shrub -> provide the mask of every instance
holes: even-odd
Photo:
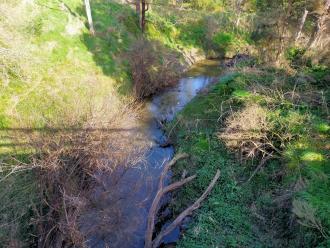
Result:
[[[301,48],[297,47],[291,47],[285,51],[285,56],[286,58],[289,62],[292,68],[297,68],[305,64],[309,65],[310,63],[310,61],[305,61],[304,56],[306,52],[306,49]]]
[[[229,33],[225,32],[218,32],[213,38],[213,42],[218,45],[221,49],[226,50],[226,48],[232,44],[233,40],[233,35]]]
[[[222,133],[218,133],[218,137],[222,139],[230,149],[239,149],[244,154],[248,157],[252,157],[264,151],[269,146],[268,143],[267,133],[271,129],[272,125],[267,120],[267,110],[260,106],[256,104],[252,104],[244,107],[241,111],[235,113],[228,117],[226,121],[226,127]]]
[[[151,42],[141,39],[134,44],[128,55],[134,86],[133,90],[136,97],[140,98],[147,97],[155,93],[161,89],[167,87],[176,83],[179,77],[179,74],[183,71],[184,67],[179,60],[179,55],[167,49],[158,42],[155,41]]]

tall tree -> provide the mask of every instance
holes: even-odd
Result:
[[[90,2],[89,0],[84,0],[86,12],[87,17],[89,26],[90,33],[93,35],[95,35],[95,31],[94,27],[93,22],[91,11]]]
[[[149,3],[146,2],[146,0],[140,0],[142,1],[141,4],[142,2],[141,17],[141,29],[143,33],[145,30],[146,19],[145,17],[147,10],[148,12],[149,7]]]
[[[138,17],[139,27],[141,27],[141,0],[135,0],[136,9],[136,13]]]

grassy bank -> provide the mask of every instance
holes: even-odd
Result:
[[[115,163],[123,159],[115,154],[102,153],[116,139],[116,147],[127,146],[123,132],[134,125],[136,113],[130,106],[131,79],[128,65],[121,56],[141,34],[136,24],[134,11],[127,6],[101,1],[93,1],[93,15],[97,32],[96,36],[92,38],[85,25],[86,21],[83,1],[17,1],[13,0],[0,3],[0,128],[1,141],[0,194],[2,201],[0,212],[0,247],[30,247],[37,244],[42,245],[56,246],[61,238],[68,244],[81,241],[74,223],[83,198],[83,192],[91,181],[90,175],[102,164],[100,157],[105,156]],[[123,130],[122,132],[105,131],[107,130]],[[70,219],[62,218],[68,214]]]
[[[77,223],[82,209],[88,205],[88,194],[91,185],[97,183],[93,176],[96,172],[127,163],[145,144],[132,142],[132,132],[136,127],[139,107],[136,98],[140,100],[176,83],[180,73],[197,60],[204,57],[231,57],[237,53],[265,55],[269,61],[290,59],[283,65],[292,66],[287,71],[256,66],[253,61],[237,67],[206,95],[201,96],[188,106],[178,117],[178,125],[173,128],[172,134],[178,149],[193,154],[188,164],[181,164],[200,175],[194,184],[177,195],[172,205],[176,212],[195,198],[219,167],[222,171],[222,181],[192,223],[181,242],[180,246],[264,246],[270,238],[275,245],[282,246],[296,242],[303,245],[326,244],[329,234],[328,134],[328,93],[329,70],[325,67],[312,65],[313,60],[306,61],[307,50],[281,38],[295,35],[295,21],[290,24],[290,33],[286,35],[287,17],[269,25],[269,9],[259,10],[261,1],[253,1],[242,9],[232,10],[235,5],[211,1],[190,1],[174,6],[164,1],[155,1],[147,14],[146,32],[142,35],[134,6],[118,1],[92,0],[91,7],[96,32],[94,37],[88,31],[85,10],[82,0],[4,0],[0,4],[0,195],[2,202],[0,209],[0,247],[30,247],[34,246],[57,247],[80,246],[84,241]],[[307,34],[317,41],[322,39],[309,28]],[[323,54],[317,61],[326,61],[327,53],[325,48]],[[268,160],[257,170],[259,161]],[[295,14],[295,20],[300,18],[300,12]],[[249,124],[249,129],[243,126],[244,121]]]
[[[78,0],[48,1],[42,0],[30,1],[10,0],[0,3],[0,133],[1,139],[0,195],[2,199],[2,206],[0,210],[0,243],[4,246],[10,245],[24,247],[29,247],[36,244],[49,246],[78,244],[83,241],[76,224],[80,209],[86,205],[86,195],[91,184],[95,183],[91,175],[98,169],[104,169],[104,157],[112,161],[112,166],[123,162],[125,156],[136,148],[127,138],[129,130],[135,127],[138,110],[133,97],[136,72],[140,73],[137,77],[142,78],[142,90],[147,85],[149,91],[145,95],[151,94],[177,79],[178,75],[199,56],[191,52],[187,59],[185,54],[192,50],[201,48],[201,43],[197,43],[193,46],[188,45],[189,38],[171,36],[171,41],[167,42],[170,33],[154,31],[163,29],[167,21],[165,16],[160,17],[155,10],[148,16],[147,33],[143,36],[139,28],[136,14],[132,6],[114,1],[91,1],[91,8],[96,31],[95,36],[89,35],[83,1]],[[131,64],[139,59],[151,62],[141,68],[139,63]],[[115,147],[115,150],[124,152],[109,152],[107,147]],[[181,44],[180,50],[176,47]]]
[[[194,201],[208,184],[217,169],[221,169],[221,179],[211,194],[194,216],[177,247],[325,247],[329,246],[330,211],[329,206],[329,158],[328,91],[326,83],[330,70],[320,67],[307,69],[290,74],[283,70],[262,67],[252,68],[239,65],[226,75],[206,94],[202,94],[185,107],[169,127],[171,138],[175,143],[176,150],[190,154],[190,160],[178,164],[174,170],[175,177],[179,177],[185,168],[189,174],[197,174],[197,179],[176,194],[172,202],[173,213],[177,214]]]
[[[238,53],[250,50],[252,44],[247,27],[243,25],[235,25],[235,14],[223,10],[215,11],[199,11],[192,9],[179,10],[173,9],[168,9],[160,7],[156,4],[155,9],[149,13],[148,18],[149,22],[147,28],[147,36],[151,39],[157,40],[168,47],[181,53],[187,56],[192,55],[192,56],[212,58],[232,57]],[[252,16],[247,16],[243,18],[247,23]]]

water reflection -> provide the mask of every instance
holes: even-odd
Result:
[[[207,86],[214,78],[207,76],[199,76],[197,77],[192,77],[181,79],[176,87],[166,90],[160,95],[154,97],[152,101],[149,106],[150,111],[154,118],[161,121],[172,121],[178,111],[182,110],[184,106],[194,98],[199,91]]]

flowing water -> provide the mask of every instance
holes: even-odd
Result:
[[[166,89],[160,94],[153,97],[146,105],[145,114],[141,121],[141,128],[145,134],[145,137],[150,143],[149,149],[145,152],[143,160],[130,167],[118,168],[110,175],[104,174],[98,175],[103,183],[93,191],[93,204],[89,209],[81,218],[82,225],[81,230],[88,238],[87,246],[92,247],[133,248],[143,248],[147,217],[150,206],[157,189],[159,176],[165,163],[172,159],[174,152],[174,148],[170,146],[165,147],[160,144],[166,143],[166,137],[162,127],[163,123],[173,120],[177,112],[183,109],[183,107],[197,95],[199,91],[205,88],[220,75],[221,70],[219,61],[203,61],[189,70],[176,86]],[[179,228],[166,238],[165,242],[175,242],[180,236]],[[134,133],[132,135],[132,142],[135,138]]]

